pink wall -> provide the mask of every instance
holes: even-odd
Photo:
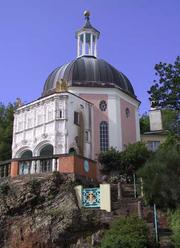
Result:
[[[107,103],[108,99],[108,96],[105,94],[80,94],[80,98],[81,97],[94,104],[93,111],[94,111],[93,115],[94,121],[93,125],[94,131],[93,129],[94,137],[93,136],[94,144],[94,159],[96,156],[96,154],[100,152],[100,139],[99,126],[101,121],[107,121],[108,123],[108,113],[106,108],[106,111],[102,111],[99,109],[99,105],[100,101],[105,100]]]
[[[124,149],[124,145],[128,145],[130,143],[135,143],[136,141],[136,118],[135,111],[136,111],[135,107],[131,104],[122,99],[120,99],[121,115],[122,134],[122,146]],[[130,111],[130,114],[128,118],[126,116],[126,109],[127,107]]]

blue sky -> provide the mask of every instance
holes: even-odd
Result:
[[[67,0],[0,0],[0,102],[6,103],[13,102],[18,96],[26,103],[37,98],[41,95],[44,83],[46,79],[53,69],[61,65],[70,61],[76,57],[76,46],[75,31],[82,27],[84,23],[83,11],[86,9],[91,12],[91,22],[101,33],[98,45],[98,53],[100,58],[104,59],[126,75],[130,80],[135,90],[136,95],[141,102],[140,111],[142,113],[149,110],[150,106],[147,91],[150,87],[155,77],[154,65],[160,61],[173,63],[177,55],[180,55],[180,0]]]

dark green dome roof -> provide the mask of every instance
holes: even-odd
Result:
[[[42,96],[46,96],[55,92],[56,86],[58,81],[63,80],[67,82],[68,86],[91,87],[116,87],[128,94],[136,98],[133,87],[128,79],[124,74],[120,72],[111,65],[105,61],[97,58],[93,56],[83,56],[76,59],[69,63],[55,69],[48,77],[45,83],[43,91]]]

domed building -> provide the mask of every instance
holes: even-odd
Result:
[[[13,153],[13,158],[27,158],[37,156],[49,156],[55,154],[64,154],[75,153],[90,159],[96,159],[99,152],[108,150],[108,148],[114,147],[121,151],[130,143],[138,142],[140,138],[138,112],[139,102],[134,92],[133,86],[126,76],[103,59],[98,58],[97,51],[97,43],[101,33],[90,24],[90,15],[87,10],[85,13],[85,23],[81,30],[76,32],[77,46],[77,58],[72,61],[57,68],[48,76],[43,88],[42,94],[40,98],[28,104],[19,107],[15,114],[14,122],[13,143],[12,147]]]

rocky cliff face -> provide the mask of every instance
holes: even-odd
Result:
[[[74,190],[74,183],[64,176],[57,173],[49,175],[38,175],[31,177],[28,176],[5,180],[0,182],[0,248],[50,248],[83,247],[78,245],[79,240],[83,237],[96,232],[103,226],[103,211],[87,211],[79,209],[77,203]]]

